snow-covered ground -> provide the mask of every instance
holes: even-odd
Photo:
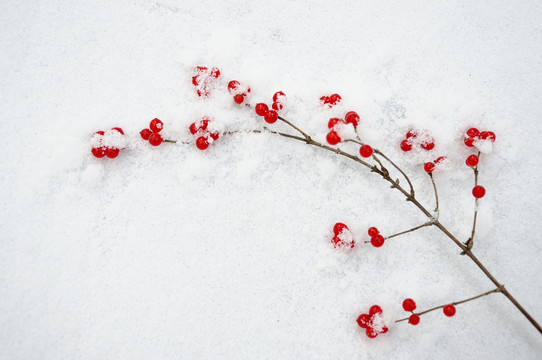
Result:
[[[262,128],[262,121],[250,109],[237,107],[225,90],[226,81],[236,79],[252,87],[251,103],[268,102],[275,91],[283,90],[290,100],[284,116],[323,142],[329,118],[355,109],[362,117],[361,138],[391,156],[410,174],[421,202],[431,209],[434,200],[430,180],[421,168],[424,162],[446,154],[450,166],[435,172],[441,203],[440,221],[464,241],[469,237],[473,213],[472,172],[463,162],[470,151],[462,143],[461,134],[471,126],[494,131],[498,137],[492,153],[481,157],[480,180],[488,192],[481,202],[474,253],[538,321],[542,321],[540,217],[542,78],[542,3],[535,1],[231,1],[120,0],[116,1],[0,1],[0,131],[2,135],[0,185],[0,359],[275,359],[279,358],[342,359],[537,359],[542,351],[542,337],[503,295],[496,294],[457,307],[454,318],[447,318],[439,311],[422,316],[419,326],[391,323],[389,332],[369,340],[354,321],[373,304],[380,304],[388,321],[406,316],[400,303],[409,296],[423,309],[469,297],[494,288],[490,280],[440,231],[430,227],[386,242],[380,249],[365,244],[367,227],[376,226],[386,235],[426,222],[425,216],[379,178],[352,161],[287,139],[258,134],[223,136],[204,153],[191,144],[164,144],[154,149],[138,135],[155,116],[164,121],[166,138],[193,141],[187,126],[207,114],[222,131]],[[117,126],[124,128],[128,144],[116,159],[95,159],[90,152],[91,134]],[[197,97],[190,80],[196,65],[220,67],[222,84],[207,101]],[[402,153],[397,146],[409,128],[427,129],[437,141],[432,152]],[[348,251],[333,249],[330,243],[332,225],[339,220],[349,225],[360,246]],[[329,111],[317,105],[320,96],[334,93],[342,95],[342,105]],[[355,154],[358,149],[351,144],[340,147]],[[283,123],[268,127],[290,132]]]

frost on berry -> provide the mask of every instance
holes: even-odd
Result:
[[[320,104],[324,106],[331,108],[336,105],[340,103],[342,99],[340,95],[338,94],[331,94],[333,95],[325,96],[327,95],[320,97]]]
[[[343,223],[336,223],[333,228],[333,233],[334,235],[331,241],[335,248],[342,248],[340,247],[349,248],[353,248],[355,245],[355,241],[353,236],[347,225]]]
[[[103,158],[105,155],[109,158],[113,158],[117,157],[121,149],[126,146],[126,139],[123,131],[120,127],[116,127],[106,131],[99,131],[93,134],[90,140],[91,152],[94,156],[98,158]]]
[[[383,317],[383,312],[380,306],[374,305],[370,308],[368,313],[360,314],[356,320],[359,327],[365,329],[365,333],[368,338],[374,338],[380,334],[385,333],[389,330]]]
[[[195,86],[197,95],[200,97],[208,97],[218,84],[218,79],[220,75],[220,71],[218,68],[214,67],[210,69],[206,67],[202,66],[197,66],[194,70],[195,74],[192,78],[192,84]]]
[[[419,131],[418,130],[410,129],[400,143],[400,147],[402,151],[406,152],[410,151],[414,148],[422,149],[427,151],[431,150],[435,147],[435,143],[433,138],[427,130],[423,130]]]

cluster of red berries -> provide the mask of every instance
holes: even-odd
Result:
[[[401,149],[405,152],[412,150],[413,146],[417,145],[426,150],[432,150],[435,146],[433,138],[424,132],[420,133],[414,130],[409,130],[406,135],[404,140],[401,141],[400,145]]]
[[[215,85],[215,83],[220,75],[220,71],[218,68],[214,67],[210,70],[206,67],[199,66],[194,69],[194,71],[196,74],[192,79],[192,83],[196,88],[197,95],[201,97],[208,97],[211,91]]]
[[[435,169],[437,165],[442,164],[446,159],[446,157],[442,156],[431,162],[426,162],[424,165],[424,169],[427,173],[431,174]]]
[[[106,132],[102,131],[98,131],[94,133],[91,139],[91,143],[92,147],[91,151],[94,156],[98,158],[103,158],[105,155],[109,158],[116,158],[120,151],[120,147],[124,145],[124,132],[120,127],[116,127]]]
[[[384,243],[385,239],[381,234],[380,236],[379,230],[375,227],[370,227],[368,230],[368,234],[371,238],[370,243],[375,247],[381,247]]]
[[[159,146],[163,141],[163,137],[158,133],[163,129],[163,125],[162,121],[157,118],[150,121],[149,127],[140,131],[140,135],[144,140],[148,140],[152,146]]]
[[[334,237],[332,238],[331,242],[335,248],[346,247],[354,248],[355,244],[354,238],[349,229],[348,226],[343,223],[336,223],[333,228]]]
[[[209,138],[211,138],[211,141],[216,141],[219,137],[219,133],[216,131],[212,131],[208,129],[209,123],[213,120],[207,117],[203,117],[201,121],[195,122],[189,126],[189,130],[191,134],[196,136],[196,145],[198,149],[202,150],[206,150],[209,146]]]
[[[329,96],[322,96],[320,99],[320,104],[322,105],[326,105],[330,108],[338,104],[342,99],[340,95],[338,94],[333,94]]]
[[[228,92],[232,95],[234,100],[236,104],[241,104],[245,101],[245,97],[247,97],[251,90],[248,86],[242,84],[238,81],[237,80],[233,80],[228,83]]]
[[[286,95],[281,91],[277,91],[273,96],[273,100],[272,109],[269,109],[268,105],[264,103],[260,103],[256,104],[255,109],[256,114],[264,117],[264,119],[267,123],[271,124],[277,121],[278,117],[278,112],[283,109],[286,104]]]
[[[405,311],[410,312],[413,314],[409,316],[408,322],[412,325],[418,325],[420,321],[420,315],[413,313],[416,308],[416,304],[414,300],[409,298],[408,298],[403,301],[403,302],[402,306]],[[452,304],[448,304],[443,307],[443,312],[446,316],[451,317],[455,315],[456,311],[455,306]]]
[[[347,124],[352,124],[356,129],[359,124],[360,120],[359,115],[354,111],[350,111],[346,113],[344,120],[339,118],[331,118],[328,123],[328,127],[330,130],[326,137],[327,142],[331,145],[335,145],[342,141],[338,133],[339,128]]]
[[[375,338],[378,334],[383,333],[387,333],[388,329],[385,325],[382,318],[382,311],[381,307],[377,305],[372,305],[369,310],[369,313],[359,315],[357,319],[357,323],[360,327],[365,329],[366,335],[370,338]]]
[[[477,128],[471,128],[466,131],[466,132],[464,136],[464,142],[467,147],[474,147],[477,141],[483,140],[487,140],[491,142],[495,142],[496,138],[495,134],[491,131],[484,131],[480,132]]]

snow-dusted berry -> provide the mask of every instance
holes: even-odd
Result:
[[[342,123],[344,121],[339,118],[331,118],[328,122],[328,128],[330,129],[334,128],[337,124]]]
[[[277,91],[273,96],[273,102],[277,103],[278,102],[280,103],[286,99],[286,96],[284,92],[280,91]]]
[[[150,129],[151,131],[156,133],[160,132],[163,128],[163,122],[157,118],[154,118],[150,123]]]
[[[285,106],[281,103],[277,102],[273,102],[272,107],[275,111],[279,111],[283,109],[284,107]]]
[[[435,164],[431,162],[428,162],[424,164],[424,170],[428,173],[432,173],[434,171],[435,165]]]
[[[231,93],[235,92],[238,88],[240,84],[239,81],[235,80],[233,80],[228,83],[228,91]]]
[[[403,139],[400,145],[402,151],[406,152],[411,150],[412,148],[412,146],[409,140],[407,139]]]
[[[366,327],[370,324],[371,318],[372,317],[368,314],[362,314],[358,316],[357,321],[358,325],[362,328],[368,328]]]
[[[338,222],[340,223],[336,223],[333,228],[333,233],[336,235],[338,235],[343,232],[344,229],[349,230],[348,226],[346,224],[342,223]]]
[[[107,147],[105,150],[105,155],[109,158],[116,158],[118,155],[120,151],[118,148],[114,147]]]
[[[466,136],[471,138],[475,138],[479,137],[480,133],[480,131],[476,128],[471,128],[466,131]]]
[[[207,149],[209,145],[208,140],[206,137],[202,136],[197,138],[196,143],[197,148],[201,150],[205,150]]]
[[[331,94],[329,98],[329,103],[333,105],[335,105],[341,101],[342,99],[340,95],[338,94]]]
[[[495,142],[496,138],[496,136],[493,132],[489,131],[484,131],[480,133],[480,138],[483,140],[488,140],[492,142]]]
[[[345,121],[347,124],[349,123],[356,127],[359,125],[360,118],[358,114],[357,113],[353,111],[350,111],[346,113],[345,117]]]
[[[215,141],[218,140],[219,136],[219,133],[217,132],[212,132],[209,134],[211,138]]]
[[[92,154],[96,157],[99,158],[103,158],[106,154],[106,148],[104,147],[93,147],[91,150]]]
[[[113,127],[115,128],[110,129],[116,131],[122,135],[124,135],[124,132],[122,128],[118,127]]]
[[[430,140],[423,142],[421,145],[422,148],[429,151],[430,149],[431,151],[434,147],[435,146],[434,141]]]

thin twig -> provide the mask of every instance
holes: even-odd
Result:
[[[474,214],[473,219],[473,223],[471,235],[469,239],[465,242],[465,244],[468,250],[471,250],[474,244],[474,238],[476,227],[477,219],[478,207],[479,199],[475,198]],[[476,187],[478,184],[478,175],[479,173],[478,168],[478,164],[473,168],[474,176],[474,186]],[[478,152],[477,156],[480,157],[480,152]],[[465,255],[464,251],[463,253],[462,251],[461,255]]]
[[[381,156],[387,161],[396,169],[400,172],[407,181],[409,185],[410,189],[410,196],[413,197],[415,196],[415,192],[412,184],[409,178],[401,168],[400,168],[390,159],[387,156],[377,149],[373,149],[375,153]]]
[[[438,217],[439,206],[439,202],[437,188],[434,180],[433,175],[432,173],[428,173],[429,176],[431,180],[433,187],[435,196],[436,206],[434,212],[438,214],[437,215]]]
[[[442,305],[428,309],[418,313],[413,312],[413,314],[420,316],[430,312],[433,311],[440,309],[448,305],[454,305],[454,306],[471,301],[475,300],[479,298],[483,297],[492,293],[501,292],[501,288],[496,288],[494,289],[489,291],[470,298],[455,302]],[[395,323],[405,321],[409,319],[409,317],[394,321],[397,322]]]

